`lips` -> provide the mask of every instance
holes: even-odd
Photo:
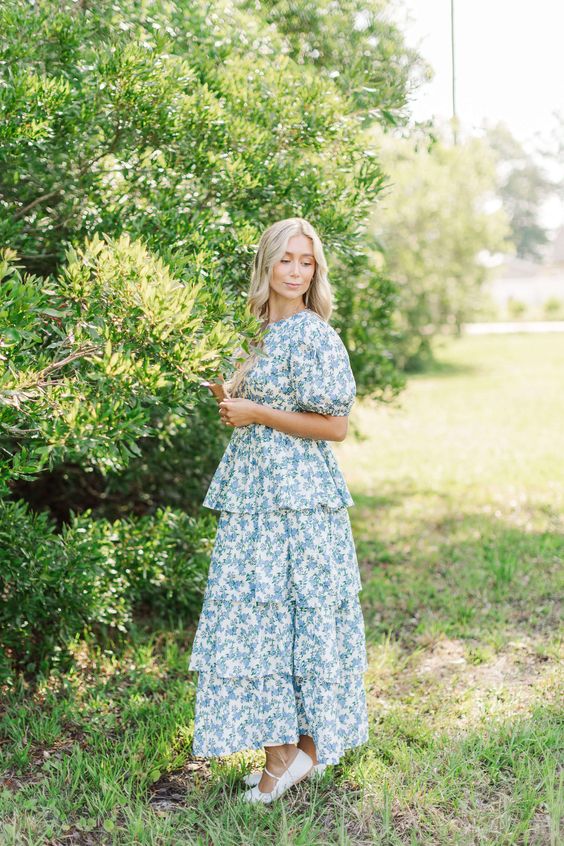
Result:
[[[300,283],[290,283],[286,282],[285,284],[289,287],[293,288],[297,288],[300,287]]]

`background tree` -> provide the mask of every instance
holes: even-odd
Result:
[[[542,260],[543,248],[549,241],[548,231],[539,221],[540,208],[547,198],[557,190],[557,185],[541,165],[539,158],[526,151],[523,146],[503,123],[497,123],[486,130],[486,140],[496,155],[498,179],[498,192],[509,220],[511,231],[511,239],[515,246],[516,255],[520,258],[536,261]]]
[[[338,3],[328,0],[321,0],[314,4],[301,0],[245,0],[244,7],[257,13],[284,37],[284,49],[299,65],[308,64],[315,68],[319,76],[331,79],[357,112],[363,114],[366,123],[377,122],[383,126],[405,125],[409,118],[408,100],[413,91],[432,75],[432,69],[419,53],[406,45],[403,34],[387,16],[390,6],[387,0],[342,0]]]
[[[416,138],[402,138],[374,130],[373,136],[378,146],[378,154],[390,178],[386,193],[376,205],[372,220],[375,256],[379,256],[380,267],[398,285],[399,293],[394,324],[399,327],[396,351],[402,367],[409,369],[419,368],[432,357],[432,338],[445,326],[458,330],[461,323],[469,319],[479,302],[479,292],[490,271],[483,261],[484,253],[495,253],[509,248],[509,226],[503,209],[488,210],[488,205],[495,199],[496,185],[495,160],[486,143],[473,137],[453,147],[440,140],[427,144]]]

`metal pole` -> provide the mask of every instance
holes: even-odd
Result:
[[[455,54],[454,31],[454,0],[450,0],[451,12],[451,54],[452,76],[452,112],[453,140],[455,146],[457,143],[457,124],[456,105],[455,86],[456,82],[455,73]]]

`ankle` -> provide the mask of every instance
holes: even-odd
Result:
[[[285,744],[279,746],[266,749],[266,768],[272,772],[278,774],[284,771],[297,753],[297,749],[296,744]]]
[[[298,748],[300,749],[310,756],[312,760],[314,765],[318,764],[315,744],[313,740],[310,736],[304,735],[300,735],[298,743]]]

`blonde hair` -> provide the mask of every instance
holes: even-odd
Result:
[[[258,358],[258,352],[264,348],[264,331],[269,319],[269,308],[270,284],[273,266],[284,257],[290,237],[297,235],[304,235],[312,240],[315,263],[315,271],[303,301],[305,306],[316,313],[327,323],[333,309],[332,293],[327,276],[327,265],[321,241],[315,229],[306,219],[294,217],[277,221],[265,230],[260,239],[254,260],[247,301],[249,312],[261,321],[261,328],[251,342],[251,352],[239,363],[231,377],[223,382],[223,386],[227,396],[233,397],[247,372],[252,369]],[[240,348],[233,357],[239,358],[244,351]]]

